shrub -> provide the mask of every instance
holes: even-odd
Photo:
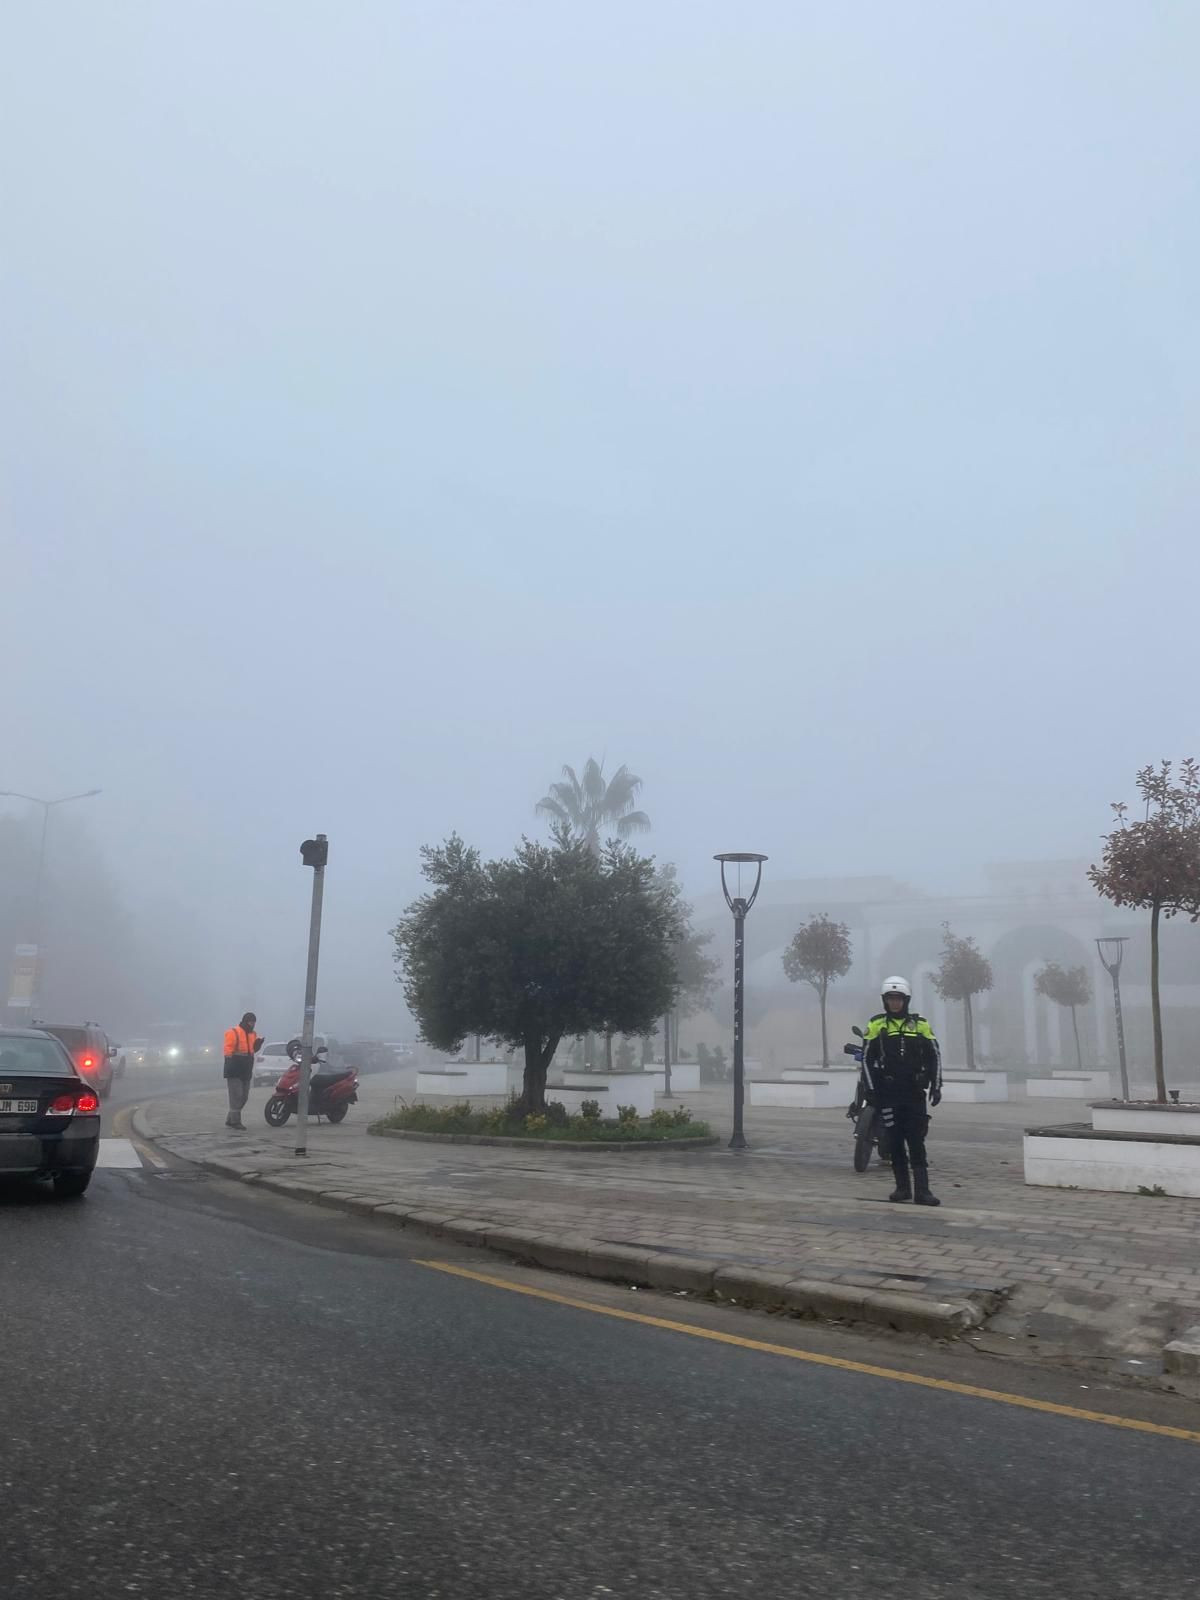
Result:
[[[597,1123],[601,1120],[601,1109],[599,1101],[592,1099],[582,1100],[580,1111],[580,1117],[584,1122]]]
[[[648,1118],[648,1125],[655,1130],[666,1130],[674,1124],[673,1113],[665,1108],[655,1108]]]
[[[636,1126],[640,1120],[636,1108],[631,1105],[617,1107],[618,1114],[617,1119],[619,1126],[624,1127],[632,1125]]]
[[[680,1105],[670,1113],[671,1124],[675,1126],[686,1126],[692,1122],[692,1111],[685,1105]]]
[[[545,1115],[531,1113],[525,1117],[524,1122],[525,1131],[529,1134],[534,1135],[544,1133],[550,1125],[549,1118]]]
[[[568,1126],[570,1119],[565,1107],[561,1102],[553,1101],[547,1101],[545,1115],[547,1122],[551,1127],[564,1128]]]

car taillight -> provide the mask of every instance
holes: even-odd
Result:
[[[78,1113],[93,1114],[99,1110],[100,1103],[96,1094],[88,1088],[57,1095],[46,1108],[45,1116],[68,1116]]]
[[[86,1055],[81,1058],[81,1067],[85,1070],[91,1070],[95,1064],[94,1058],[90,1055]]]

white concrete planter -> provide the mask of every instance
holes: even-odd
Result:
[[[970,1072],[965,1071],[947,1071],[943,1073],[942,1099],[945,1103],[1000,1103],[1009,1101],[1008,1073],[994,1071]]]
[[[1082,1075],[1091,1081],[1095,1094],[1111,1094],[1111,1076],[1107,1070],[1093,1069],[1084,1069],[1082,1074],[1076,1069],[1054,1069],[1051,1074],[1052,1080],[1076,1080]]]
[[[1109,1095],[1111,1090],[1108,1072],[1089,1072],[1079,1073],[1057,1072],[1051,1078],[1031,1078],[1026,1080],[1026,1091],[1030,1098],[1076,1098],[1088,1100]]]
[[[1092,1125],[1095,1131],[1141,1133],[1160,1135],[1184,1135],[1200,1137],[1200,1105],[1142,1105],[1115,1103],[1110,1105],[1093,1105],[1092,1110]]]
[[[748,1086],[750,1104],[754,1107],[789,1107],[807,1109],[845,1108],[853,1094],[853,1087],[830,1077],[799,1081],[757,1079],[751,1080]]]
[[[1135,1193],[1141,1188],[1159,1187],[1172,1196],[1200,1198],[1200,1142],[1165,1143],[1143,1135],[1127,1137],[1067,1137],[1050,1130],[1027,1132],[1024,1141],[1025,1182],[1030,1185]]]
[[[853,1086],[859,1075],[860,1070],[857,1065],[842,1066],[841,1064],[825,1069],[818,1067],[784,1068],[780,1076],[784,1082],[830,1081],[842,1082],[849,1086],[847,1100],[853,1096]]]
[[[699,1064],[694,1062],[672,1063],[671,1072],[672,1092],[691,1092],[700,1090],[700,1073]],[[643,1076],[653,1079],[656,1093],[665,1093],[665,1066],[657,1063],[644,1069]]]
[[[654,1109],[654,1087],[651,1073],[631,1074],[575,1074],[570,1076],[590,1080],[585,1083],[565,1084],[546,1091],[547,1100],[560,1102],[570,1114],[579,1114],[585,1101],[594,1100],[599,1103],[603,1120],[616,1120],[619,1106],[632,1105],[640,1117],[647,1117]]]
[[[505,1063],[468,1062],[444,1069],[422,1069],[417,1072],[416,1095],[451,1097],[458,1100],[484,1096],[505,1096],[508,1091],[508,1069]]]

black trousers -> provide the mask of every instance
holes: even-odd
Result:
[[[917,1100],[908,1100],[880,1108],[883,1122],[890,1135],[892,1165],[897,1172],[907,1171],[908,1167],[927,1168],[925,1137],[930,1123],[924,1095]]]

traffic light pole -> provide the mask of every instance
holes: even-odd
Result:
[[[315,1024],[315,1011],[323,895],[324,870],[328,857],[328,843],[325,834],[318,834],[314,839],[305,841],[301,847],[303,864],[314,868],[301,1050],[301,1069],[298,1102],[296,1156],[307,1156],[307,1126]]]

